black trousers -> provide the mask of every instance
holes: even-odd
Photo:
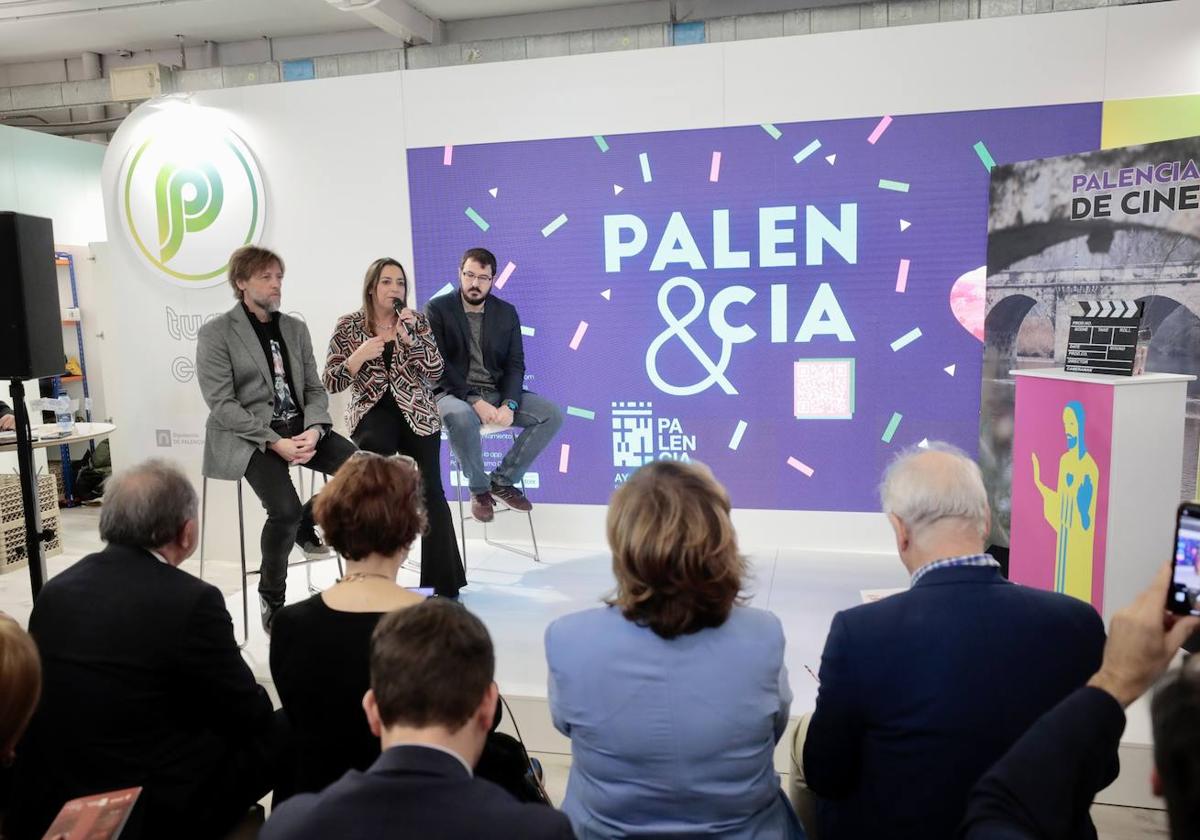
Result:
[[[384,455],[404,454],[416,460],[422,478],[428,527],[421,544],[421,587],[433,587],[437,595],[452,597],[457,596],[459,588],[467,584],[450,511],[441,481],[440,464],[440,434],[420,435],[413,431],[403,413],[391,397],[385,395],[361,420],[353,435],[354,442],[362,449]]]
[[[199,790],[194,802],[182,810],[187,816],[165,814],[169,820],[142,835],[147,839],[170,836],[181,838],[190,836],[200,840],[225,837],[256,803],[272,791],[272,806],[282,803],[290,794],[292,767],[294,763],[291,728],[284,709],[273,712],[270,725],[264,730],[232,740],[218,768]],[[183,819],[189,823],[190,835],[180,823]]]
[[[265,452],[254,450],[244,476],[264,506],[267,516],[260,539],[262,558],[260,569],[259,592],[269,603],[279,607],[285,601],[287,562],[293,544],[300,536],[308,536],[313,532],[312,499],[301,504],[287,462],[268,448]],[[312,458],[303,467],[329,475],[333,474],[357,449],[348,439],[330,431],[320,441]]]

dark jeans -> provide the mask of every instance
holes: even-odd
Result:
[[[470,487],[470,492],[477,495],[488,491],[492,482],[506,487],[520,484],[528,468],[555,436],[563,423],[563,415],[557,405],[534,393],[526,391],[522,393],[518,408],[514,414],[512,426],[522,429],[501,463],[490,476],[486,471],[480,434],[481,422],[471,404],[445,392],[437,398],[438,408],[448,433],[449,441]],[[495,391],[482,391],[481,397],[493,406],[500,405],[501,395]]]
[[[447,501],[443,489],[440,468],[440,434],[419,435],[412,429],[401,410],[390,396],[384,396],[361,420],[353,435],[354,442],[362,449],[384,455],[399,453],[412,457],[417,463],[423,481],[424,501],[429,524],[421,543],[421,587],[433,587],[438,595],[453,597],[467,583]]]
[[[264,453],[255,449],[244,476],[262,503],[268,517],[261,534],[260,595],[274,606],[281,606],[285,600],[287,564],[292,545],[299,538],[313,532],[312,499],[302,504],[292,481],[289,464],[268,448]],[[303,467],[331,475],[356,451],[354,444],[334,432],[329,432],[320,441],[312,458]]]

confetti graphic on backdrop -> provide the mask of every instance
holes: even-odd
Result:
[[[417,287],[444,292],[466,247],[486,246],[499,258],[498,295],[518,306],[525,338],[526,387],[558,402],[566,416],[559,438],[536,463],[535,501],[600,504],[640,465],[656,459],[698,460],[709,464],[739,507],[861,511],[877,509],[876,488],[881,469],[900,447],[946,439],[973,453],[977,447],[983,298],[969,282],[985,260],[990,165],[1095,148],[1101,131],[1099,104],[872,118],[543,140],[409,150]],[[485,228],[463,209],[486,207]]]

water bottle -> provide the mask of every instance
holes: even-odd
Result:
[[[63,434],[70,434],[74,429],[74,418],[71,407],[71,400],[67,395],[58,396],[57,405],[55,409],[57,425],[59,432]]]

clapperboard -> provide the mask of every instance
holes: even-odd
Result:
[[[1129,376],[1133,374],[1143,310],[1140,302],[1121,300],[1077,301],[1071,305],[1071,317],[1065,367],[1065,371]]]

